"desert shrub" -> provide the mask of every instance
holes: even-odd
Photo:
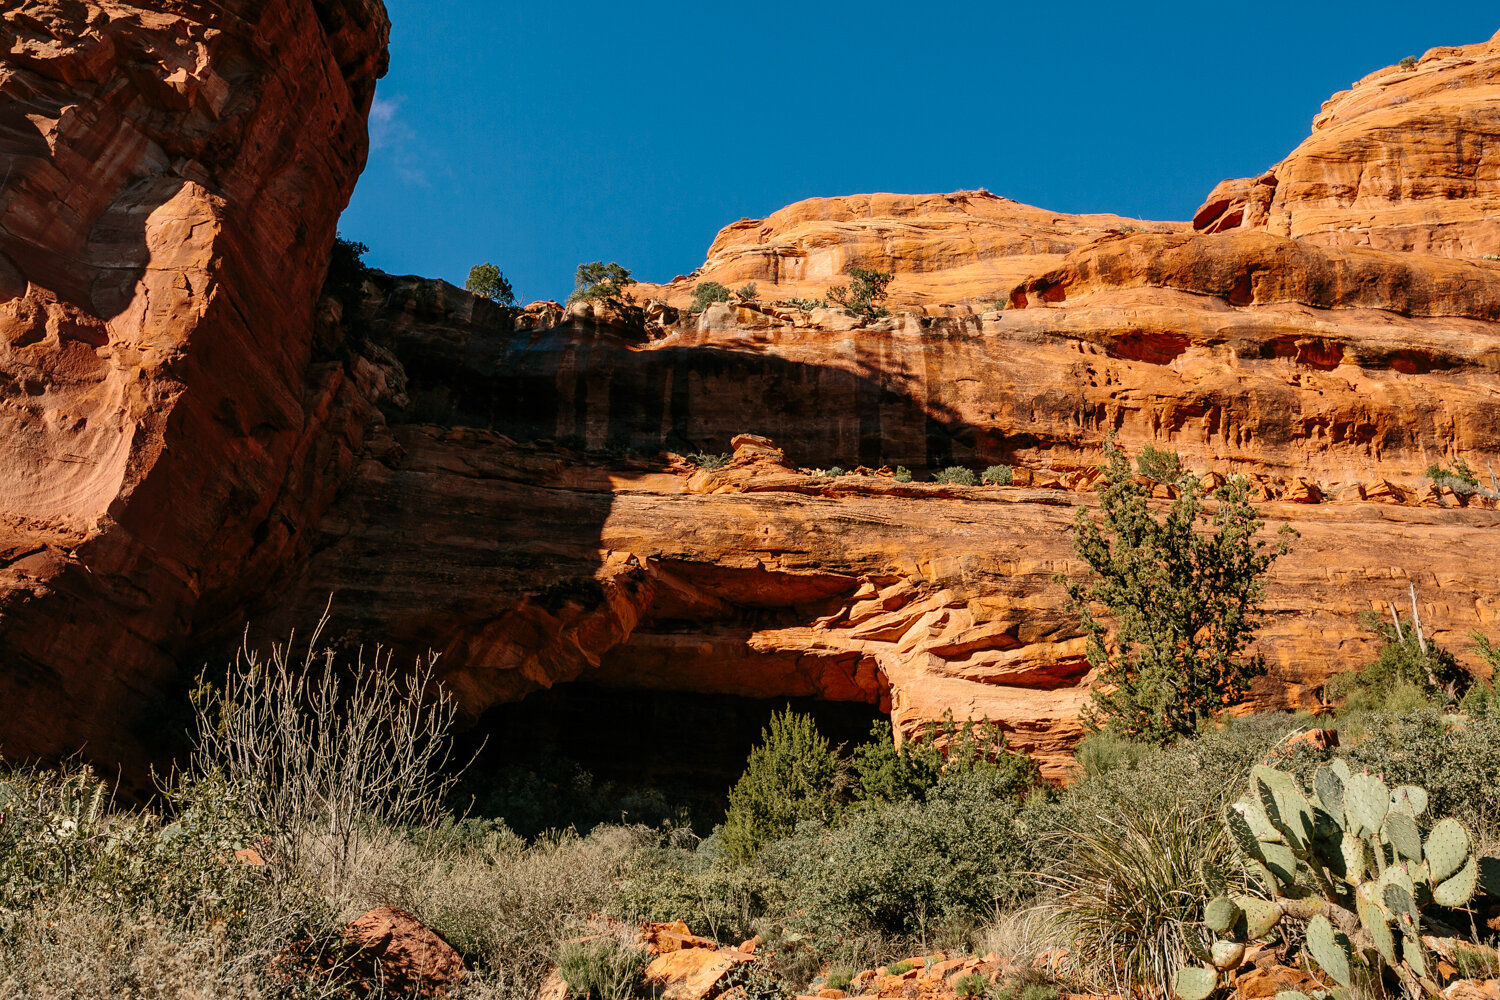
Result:
[[[1009,971],[993,985],[991,993],[993,1000],[1059,1000],[1061,993],[1057,985],[1043,969],[1022,966]]]
[[[812,299],[794,298],[778,303],[805,312],[809,312],[813,310],[828,307],[828,302],[822,299]]]
[[[987,484],[1002,486],[1010,485],[1013,481],[1014,475],[1012,467],[1007,465],[993,465],[986,468],[982,476],[982,481]]]
[[[1197,934],[1198,900],[1221,890],[1205,881],[1205,862],[1229,871],[1234,856],[1217,811],[1205,811],[1199,804],[1168,798],[1143,801],[1123,800],[1117,810],[1090,823],[1064,829],[1057,835],[1066,839],[1069,847],[1046,878],[1056,894],[1055,910],[1058,923],[1072,944],[1074,960],[1082,973],[1121,997],[1146,989],[1168,997],[1176,970],[1189,959],[1187,936]]]
[[[638,942],[623,934],[602,934],[560,944],[555,954],[555,960],[560,976],[569,988],[569,995],[578,1000],[626,1000],[645,995],[644,972],[650,960],[649,952]]]
[[[959,466],[950,466],[933,475],[935,483],[965,486],[972,486],[977,485],[978,481],[972,470]]]
[[[1073,533],[1074,549],[1091,571],[1089,579],[1068,583],[1068,593],[1086,636],[1088,661],[1100,672],[1084,720],[1093,728],[1108,728],[1119,734],[1157,741],[1194,733],[1204,721],[1245,697],[1251,680],[1266,671],[1261,657],[1244,655],[1259,617],[1266,573],[1276,558],[1288,551],[1293,531],[1285,525],[1275,546],[1254,537],[1264,525],[1248,500],[1248,484],[1237,476],[1217,492],[1218,508],[1211,515],[1204,508],[1197,480],[1187,479],[1182,494],[1160,520],[1151,510],[1148,489],[1133,480],[1126,455],[1109,443],[1098,520],[1086,509],[1079,510]],[[1113,622],[1112,630],[1095,612],[1100,606]]]
[[[826,296],[827,300],[846,309],[853,314],[866,320],[877,320],[890,314],[881,304],[886,299],[886,288],[893,279],[892,274],[857,267],[848,269],[849,285],[830,288]]]
[[[512,286],[496,266],[488,262],[471,267],[465,286],[468,292],[501,305],[510,306],[515,304],[515,296]]]
[[[847,470],[840,466],[834,465],[823,471],[822,476],[826,478],[837,478],[842,477],[848,474]]]
[[[688,454],[686,458],[691,462],[703,469],[712,471],[723,468],[729,464],[732,456],[728,453],[714,453],[701,452]]]
[[[1144,445],[1136,459],[1137,471],[1147,478],[1160,483],[1175,485],[1182,479],[1183,474],[1179,453],[1172,451],[1158,449],[1148,443]]]
[[[1434,463],[1429,466],[1425,473],[1436,487],[1450,487],[1456,494],[1469,495],[1479,491],[1479,480],[1477,474],[1462,458],[1454,460],[1452,468],[1448,468],[1439,463]]]
[[[1399,65],[1402,70],[1407,71],[1411,71],[1416,68],[1418,61],[1415,56],[1408,56],[1399,61]]]
[[[695,851],[662,848],[637,854],[610,902],[609,913],[625,919],[662,921],[683,920],[696,932],[706,934],[716,940],[732,942],[744,940],[756,933],[756,921],[765,914],[782,910],[787,902],[782,881],[755,866],[730,865],[712,849]]]
[[[730,292],[727,287],[717,281],[706,281],[695,285],[692,295],[693,300],[691,310],[699,313],[712,304],[722,302],[728,302],[730,298]]]
[[[945,776],[920,800],[869,804],[833,828],[806,822],[793,837],[768,846],[769,863],[784,878],[791,898],[801,906],[792,925],[817,935],[822,947],[833,948],[841,941],[872,935],[928,938],[960,935],[974,928],[1001,905],[1028,894],[1033,884],[1032,840],[1014,823],[1021,806],[1014,796],[981,775],[966,773]]]
[[[1347,713],[1375,711],[1400,712],[1426,704],[1446,704],[1461,698],[1472,683],[1472,677],[1458,662],[1453,654],[1425,635],[1415,621],[1408,620],[1403,624],[1398,616],[1388,622],[1372,610],[1361,615],[1361,624],[1380,639],[1380,647],[1375,660],[1358,671],[1335,676],[1328,684],[1328,695],[1342,701],[1342,712]]]
[[[1390,785],[1417,784],[1426,788],[1430,794],[1429,814],[1435,816],[1452,815],[1474,829],[1491,828],[1500,817],[1495,814],[1500,797],[1500,720],[1482,717],[1455,718],[1428,707],[1400,715],[1377,715],[1370,718],[1357,740],[1348,743],[1339,751],[1353,767],[1364,767],[1383,775]]]
[[[1019,797],[1041,781],[1036,763],[1025,755],[1012,752],[1000,727],[986,721],[955,722],[950,710],[943,720],[932,721],[897,748],[888,722],[876,722],[872,728],[870,741],[856,747],[851,756],[854,798],[866,802],[894,802],[923,798],[946,777],[955,782],[963,775],[972,775],[988,783],[994,797]]]
[[[901,976],[915,968],[915,963],[910,960],[901,960],[887,967],[886,974],[892,976]]]
[[[1132,739],[1106,730],[1089,734],[1075,747],[1074,758],[1086,777],[1100,777],[1120,767],[1136,765],[1156,748],[1151,744]]]
[[[724,849],[733,861],[749,861],[765,843],[791,834],[801,820],[831,821],[838,812],[840,763],[834,748],[818,731],[812,716],[795,714],[789,708],[773,715],[759,745],[751,751],[745,771],[730,791],[722,835]]]
[[[965,998],[977,998],[985,996],[988,992],[990,984],[988,977],[976,971],[972,971],[955,979],[952,984],[953,991],[957,996]]]
[[[361,837],[371,824],[397,825],[432,821],[439,815],[445,795],[462,771],[450,767],[451,731],[456,711],[453,700],[432,679],[432,659],[418,661],[413,671],[393,670],[391,654],[377,648],[368,662],[362,647],[348,664],[341,664],[335,650],[319,646],[326,618],[312,632],[300,657],[293,652],[293,639],[272,645],[266,659],[245,642],[219,687],[202,681],[194,696],[196,743],[190,766],[201,781],[220,779],[246,792],[243,800],[253,821],[267,833],[278,877],[295,878],[317,867],[334,893],[351,868]]]
[[[754,301],[758,292],[758,288],[755,282],[749,282],[737,290],[735,294],[745,301]]]
[[[895,481],[903,483],[911,483],[913,476],[911,470],[903,466],[898,466],[894,474]]]
[[[363,243],[347,239],[339,234],[333,245],[324,289],[324,293],[339,299],[347,309],[354,309],[359,299],[365,282],[372,270],[362,259],[371,249]]]
[[[616,263],[591,262],[578,265],[575,276],[575,288],[568,301],[595,301],[619,298],[627,286],[635,283],[629,270]]]

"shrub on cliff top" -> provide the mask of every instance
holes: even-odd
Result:
[[[713,303],[728,302],[730,298],[730,292],[727,287],[716,281],[706,281],[695,285],[692,295],[693,301],[690,311],[701,312]]]
[[[977,486],[978,480],[973,471],[961,466],[952,466],[934,474],[934,482],[941,484],[948,484],[964,486]]]
[[[856,316],[868,320],[877,320],[890,314],[881,304],[886,299],[886,288],[893,279],[892,274],[856,267],[847,272],[850,282],[848,286],[839,286],[829,289],[826,296],[828,301],[843,307]]]
[[[627,286],[635,283],[629,270],[616,263],[591,262],[578,265],[575,276],[575,289],[568,301],[595,301],[618,298]]]
[[[515,303],[515,296],[511,285],[498,268],[491,263],[486,262],[471,267],[465,288],[471,293],[501,305],[510,306]]]
[[[730,791],[722,837],[726,853],[737,862],[751,860],[765,843],[790,835],[802,820],[832,821],[838,809],[840,765],[835,749],[818,731],[812,716],[795,714],[789,708],[774,715],[762,733],[762,741],[749,755],[745,772]]]
[[[1073,533],[1074,549],[1091,571],[1089,578],[1068,583],[1068,593],[1086,636],[1088,660],[1100,673],[1084,718],[1089,727],[1160,742],[1192,733],[1226,707],[1242,700],[1252,679],[1266,671],[1261,657],[1243,655],[1251,640],[1264,594],[1264,578],[1276,558],[1288,551],[1292,528],[1283,525],[1279,541],[1272,546],[1254,536],[1264,525],[1248,500],[1248,484],[1238,476],[1216,492],[1217,511],[1206,513],[1197,480],[1185,478],[1181,496],[1160,520],[1150,509],[1148,488],[1134,481],[1127,456],[1110,441],[1097,522],[1088,509],[1079,509]]]
[[[1010,485],[1013,481],[1014,475],[1012,467],[1007,465],[993,465],[986,468],[982,476],[982,481],[987,484],[1003,486]]]
[[[1445,468],[1441,463],[1432,463],[1425,472],[1435,486],[1452,488],[1455,493],[1468,495],[1478,491],[1479,481],[1477,474],[1462,458],[1455,460],[1452,468]]]

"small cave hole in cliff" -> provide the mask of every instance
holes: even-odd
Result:
[[[603,823],[690,825],[701,836],[724,818],[728,790],[738,778],[773,713],[786,707],[813,716],[821,733],[834,745],[866,743],[873,725],[890,721],[875,705],[796,698],[757,699],[727,695],[616,688],[575,681],[490,710],[460,741],[471,756],[482,740],[479,756],[455,793],[455,807],[475,818],[499,818],[523,837],[572,826],[582,832]]]

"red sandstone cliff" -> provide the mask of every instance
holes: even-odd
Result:
[[[1256,690],[1259,705],[1305,704],[1329,671],[1357,666],[1369,652],[1354,616],[1419,582],[1433,631],[1452,642],[1495,621],[1494,502],[1431,490],[1420,473],[1431,461],[1463,457],[1482,470],[1500,449],[1500,265],[1480,259],[1495,173],[1480,135],[1493,112],[1491,44],[1427,54],[1396,103],[1365,100],[1389,70],[1331,103],[1315,136],[1262,183],[1223,184],[1193,225],[1058,215],[981,193],[817,199],[725,228],[696,276],[640,291],[641,312],[539,306],[517,316],[436,282],[378,276],[365,287],[370,359],[340,348],[332,313],[314,336],[314,301],[333,226],[364,156],[362,125],[386,30],[378,9],[289,0],[189,18],[133,7],[33,3],[3,16],[20,41],[0,72],[0,92],[30,103],[0,134],[19,171],[2,196],[0,421],[12,421],[0,507],[0,698],[21,708],[0,723],[7,752],[65,751],[86,738],[102,757],[132,743],[127,727],[182,655],[235,632],[247,607],[264,635],[307,624],[333,593],[337,633],[444,651],[442,669],[467,715],[576,678],[637,688],[860,700],[887,705],[903,726],[946,711],[998,719],[1055,771],[1063,766],[1089,679],[1054,573],[1073,569],[1066,535],[1106,436],[1180,450],[1190,468],[1255,475],[1267,520],[1293,522],[1303,538],[1276,570],[1262,648],[1275,668]],[[952,464],[1015,464],[1017,487],[968,489],[811,475],[797,467]],[[842,311],[775,305],[822,294],[849,265],[893,270],[892,318],[865,325]],[[663,449],[723,451],[743,431],[774,438],[784,458],[748,441],[730,470],[709,475],[656,458]],[[758,284],[756,300],[679,316],[697,280]]]
[[[8,754],[69,752],[87,741],[93,754],[114,761],[136,742],[129,726],[148,705],[155,684],[173,673],[196,624],[233,606],[297,558],[299,534],[331,500],[353,459],[373,409],[338,363],[313,364],[313,314],[337,221],[366,159],[365,117],[384,66],[388,23],[380,0],[226,0],[204,3],[21,0],[0,15],[0,442],[0,744]]]

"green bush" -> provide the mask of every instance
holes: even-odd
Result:
[[[722,834],[725,851],[733,861],[750,861],[765,843],[790,835],[802,820],[832,821],[839,808],[838,782],[842,766],[834,749],[818,731],[812,716],[795,714],[789,708],[774,715],[762,735],[762,741],[749,755],[745,771],[730,792]]]
[[[471,268],[465,286],[468,292],[501,305],[510,306],[515,304],[515,296],[511,285],[498,268],[491,263],[482,263]]]
[[[1086,636],[1088,661],[1100,672],[1084,720],[1092,729],[1108,728],[1119,734],[1161,742],[1197,731],[1200,725],[1245,697],[1251,680],[1266,671],[1261,657],[1243,655],[1252,640],[1264,594],[1264,578],[1274,560],[1288,551],[1292,529],[1284,525],[1274,547],[1254,537],[1263,526],[1248,498],[1248,483],[1236,476],[1217,492],[1217,511],[1206,512],[1196,479],[1186,479],[1182,493],[1160,520],[1151,510],[1149,490],[1133,479],[1127,457],[1110,441],[1097,522],[1088,509],[1080,508],[1073,532],[1074,548],[1092,572],[1088,580],[1068,582],[1068,593]],[[1095,613],[1101,605],[1114,624],[1111,630]]]
[[[823,471],[822,475],[827,478],[837,478],[842,477],[848,474],[847,470],[840,466],[834,465]]]
[[[924,798],[946,778],[955,783],[963,775],[973,775],[987,783],[994,797],[1019,797],[1041,781],[1037,764],[1025,755],[1012,752],[1000,727],[986,721],[956,723],[950,710],[943,720],[930,722],[897,748],[889,722],[876,722],[872,728],[870,741],[855,748],[851,758],[854,797],[861,802],[895,802]]]
[[[1147,478],[1157,482],[1172,485],[1178,484],[1184,476],[1178,452],[1157,449],[1150,444],[1145,444],[1137,457],[1136,464],[1138,472]]]
[[[373,270],[362,259],[371,249],[361,242],[350,240],[338,235],[333,245],[324,289],[324,293],[339,299],[344,305],[346,310],[354,310],[362,295],[363,285]]]
[[[887,975],[894,976],[901,976],[915,968],[915,963],[909,960],[903,960],[887,967]]]
[[[1418,61],[1415,56],[1407,56],[1402,59],[1399,64],[1400,68],[1405,71],[1411,71],[1416,68]]]
[[[877,320],[890,314],[881,304],[886,299],[886,288],[893,279],[892,274],[856,267],[848,270],[850,285],[831,288],[826,295],[827,300],[846,309],[853,314],[868,321]]]
[[[646,995],[644,974],[651,957],[642,945],[615,933],[563,943],[553,957],[560,975],[569,988],[569,996],[578,1000],[629,1000]]]
[[[726,302],[730,301],[730,292],[727,287],[716,281],[706,281],[695,285],[692,295],[693,301],[690,311],[701,312],[714,303]]]
[[[1074,753],[1075,759],[1085,775],[1089,777],[1101,777],[1118,768],[1136,765],[1158,747],[1105,730],[1088,734],[1076,747]]]
[[[794,298],[785,301],[779,304],[794,308],[804,312],[809,312],[813,310],[828,307],[828,302],[821,299],[810,299]]]
[[[964,486],[974,486],[979,483],[973,471],[961,466],[950,466],[934,475],[934,482],[942,484],[948,484]]]
[[[987,484],[1002,486],[1012,485],[1014,475],[1012,467],[1007,465],[993,465],[986,468],[982,476],[982,481]]]
[[[874,803],[851,813],[845,821],[831,828],[808,822],[794,836],[767,847],[768,863],[781,876],[798,908],[792,925],[832,947],[845,940],[872,935],[922,938],[949,937],[975,927],[1001,907],[1029,894],[1034,886],[1033,839],[1016,825],[1020,803],[973,774],[964,774],[942,779],[923,800]]]
[[[619,298],[627,286],[635,283],[629,270],[616,263],[591,262],[578,265],[575,277],[575,288],[568,301],[599,301]]]
[[[712,471],[723,468],[729,464],[732,456],[727,453],[711,453],[701,452],[699,453],[691,453],[685,456],[689,461],[703,469]]]
[[[903,483],[911,483],[913,476],[911,470],[903,466],[898,466],[894,474],[895,481]]]
[[[755,299],[758,292],[758,288],[755,282],[749,282],[735,292],[742,300],[751,301]]]
[[[1425,473],[1436,487],[1450,487],[1454,492],[1463,495],[1470,495],[1479,491],[1479,480],[1477,474],[1462,458],[1455,460],[1452,468],[1447,468],[1439,463],[1434,463],[1429,466]]]
[[[987,976],[977,971],[973,971],[958,977],[952,983],[953,992],[959,997],[966,998],[977,998],[984,997],[989,991],[990,984]]]
[[[1361,625],[1379,638],[1381,644],[1375,660],[1357,672],[1335,675],[1328,684],[1328,695],[1342,701],[1341,711],[1346,714],[1373,711],[1400,712],[1426,704],[1441,705],[1453,703],[1464,696],[1472,683],[1472,677],[1459,663],[1454,655],[1433,640],[1421,636],[1414,622],[1409,620],[1400,628],[1395,620],[1387,621],[1372,610],[1361,614]]]

